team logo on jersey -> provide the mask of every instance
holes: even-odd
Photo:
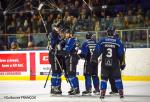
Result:
[[[105,66],[112,66],[112,59],[105,59]]]

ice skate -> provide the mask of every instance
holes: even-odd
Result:
[[[100,90],[94,90],[93,93],[95,95],[100,95]]]
[[[108,93],[111,95],[118,95],[118,91],[112,91]]]
[[[73,90],[73,88],[71,88],[68,92],[69,95]]]
[[[57,95],[61,95],[62,93],[61,88],[59,87],[52,87],[51,90],[50,94],[53,96]]]
[[[123,90],[120,90],[118,91],[121,99],[124,98]]]
[[[75,88],[73,89],[67,93],[70,95],[78,95],[80,92],[78,88]]]
[[[100,99],[104,99],[105,98],[105,94],[106,90],[101,90]]]
[[[87,90],[86,90],[82,92],[83,97],[85,95],[91,95],[92,91],[91,93],[91,89]]]

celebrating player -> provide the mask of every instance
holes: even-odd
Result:
[[[61,36],[60,35],[60,25],[55,25],[52,32],[48,34],[49,38],[50,38],[49,51],[49,60],[51,63],[52,74],[51,83],[51,89],[50,93],[53,95],[55,95],[62,94],[61,87],[61,79],[62,69],[64,66],[64,59],[62,55],[60,54],[62,49],[63,49],[64,46],[63,46],[61,42],[62,40]]]
[[[68,80],[70,84],[71,88],[72,89],[68,92],[70,96],[71,95],[75,95],[80,93],[79,88],[79,83],[78,79],[76,75],[76,69],[78,61],[79,57],[78,59],[77,53],[77,49],[75,48],[77,48],[76,44],[77,46],[77,42],[76,38],[73,37],[72,33],[70,33],[70,30],[66,30],[66,41],[65,50],[66,54],[65,54],[66,70],[66,77]]]
[[[84,68],[85,84],[86,90],[82,92],[82,95],[90,95],[92,92],[92,87],[91,82],[92,84],[91,79],[92,77],[94,87],[95,89],[93,92],[95,94],[99,94],[99,79],[97,73],[98,75],[98,63],[94,64],[91,63],[90,60],[93,53],[94,49],[96,45],[96,42],[92,37],[93,34],[90,32],[89,31],[86,35],[86,39],[83,43],[81,47],[81,54],[78,55],[82,56],[80,57],[85,59]]]
[[[123,45],[120,40],[116,37],[114,37],[115,32],[114,31],[114,27],[109,27],[107,31],[108,37],[101,38],[97,45],[96,46],[96,47],[93,54],[91,61],[93,63],[97,63],[97,58],[102,54],[101,72],[101,93],[100,98],[102,98],[102,100],[105,96],[105,94],[107,86],[107,81],[110,75],[112,75],[115,81],[116,88],[117,88],[121,99],[122,98],[124,97],[123,88],[123,86],[121,76],[120,66],[122,70],[123,69],[125,68],[124,51]]]

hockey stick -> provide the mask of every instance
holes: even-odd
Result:
[[[125,59],[127,46],[128,41],[127,43],[127,39],[126,38],[124,45],[124,61]],[[125,62],[125,64],[126,64],[126,63]],[[122,71],[123,71],[123,70],[122,69]]]
[[[47,29],[44,21],[40,11],[42,8],[44,4],[42,3],[41,2],[38,8],[39,14],[41,18],[42,22],[44,26],[44,28],[47,34]],[[45,88],[49,77],[51,72],[51,68],[50,67],[49,72],[46,79],[44,86],[44,88]],[[49,42],[49,39],[48,40]]]
[[[51,72],[51,67],[50,69],[45,82],[44,87],[45,88],[49,77]]]
[[[41,18],[43,24],[46,32],[47,34],[48,31],[46,27],[46,25],[44,21],[40,11],[44,5],[45,4],[41,3],[40,4],[38,8],[39,14]],[[51,67],[50,69],[45,82],[44,87],[45,88],[49,77],[51,72]],[[61,68],[60,62],[59,62],[57,57],[56,56],[56,60],[61,70],[62,71],[63,71],[62,66]],[[48,42],[50,42],[50,39],[48,37]],[[50,45],[49,47],[51,47]]]
[[[46,79],[44,86],[44,88],[45,88],[49,77],[52,69],[50,67],[49,72]],[[60,61],[59,63],[57,56],[56,58],[56,54],[55,56],[56,60],[59,66],[61,71],[63,72],[62,66],[60,65]],[[51,47],[51,46],[50,45],[50,47]],[[68,80],[67,81],[68,83]]]
[[[42,22],[44,26],[44,28],[47,34],[47,30],[46,25],[44,21],[40,11],[44,5],[45,4],[41,3],[40,4],[38,8],[39,14],[41,18]]]

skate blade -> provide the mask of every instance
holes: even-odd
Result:
[[[93,93],[93,95],[98,96],[101,94],[99,93]]]
[[[69,95],[67,96],[74,97],[80,97],[82,95],[78,94],[74,94],[76,95]]]
[[[92,94],[90,93],[88,94],[82,94],[82,96],[92,96]]]
[[[58,97],[63,95],[61,94],[50,94],[50,96],[54,97]]]
[[[118,96],[120,94],[116,93],[112,93],[114,94],[108,94],[111,96]]]

